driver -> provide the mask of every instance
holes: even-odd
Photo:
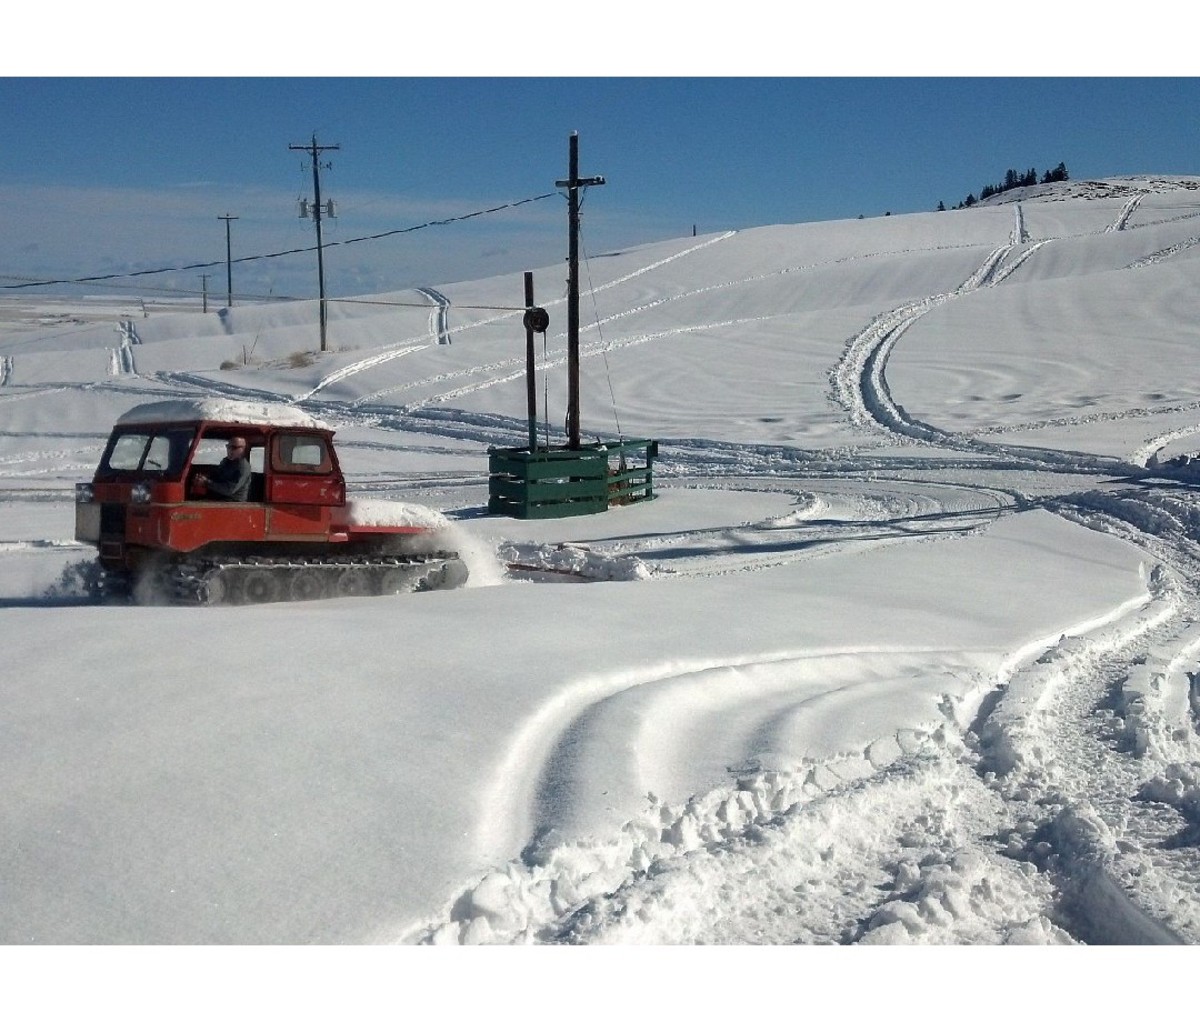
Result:
[[[235,501],[247,501],[252,475],[248,457],[248,447],[245,437],[233,437],[226,444],[227,453],[213,473],[204,477],[206,484],[206,496],[213,499]]]

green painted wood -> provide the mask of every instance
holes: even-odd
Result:
[[[521,518],[553,518],[599,513],[611,506],[624,505],[654,498],[653,483],[653,461],[658,455],[657,440],[628,440],[588,445],[578,449],[556,448],[531,450],[527,448],[493,448],[489,450],[489,513]]]

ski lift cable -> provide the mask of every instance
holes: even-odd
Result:
[[[550,431],[548,401],[548,351],[547,332],[542,332],[542,360],[543,402],[544,444],[548,452],[550,445]]]
[[[619,440],[624,440],[623,431],[620,423],[617,404],[608,357],[608,351],[609,345],[605,344],[602,327],[598,311],[598,307],[595,297],[595,290],[591,277],[590,262],[584,242],[581,229],[580,234],[580,246],[583,251],[585,268],[588,276],[588,288],[592,303],[595,322],[601,343],[601,353],[603,358],[615,425]]]

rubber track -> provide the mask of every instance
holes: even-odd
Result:
[[[160,593],[171,602],[190,605],[243,604],[325,599],[352,596],[388,595],[400,592],[453,588],[465,582],[467,571],[455,553],[433,552],[425,555],[398,555],[383,557],[341,557],[313,561],[256,557],[229,559],[208,558],[182,562],[167,567],[155,583]]]

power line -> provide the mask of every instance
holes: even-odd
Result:
[[[341,304],[373,305],[386,307],[430,309],[428,302],[404,302],[376,298],[334,297],[327,299],[330,303]],[[139,287],[137,294],[150,294],[190,298],[203,298],[207,289],[154,286]],[[238,292],[237,297],[243,301],[258,302],[295,302],[316,300],[309,296],[305,296]],[[523,312],[525,307],[515,306],[483,305],[454,303],[457,310],[474,311]],[[125,285],[99,283],[94,286],[99,289],[120,290],[123,294],[128,289]],[[0,280],[28,281],[32,286],[40,282],[35,279],[0,274]],[[411,290],[405,288],[393,290]],[[204,278],[210,275],[200,275]]]
[[[243,263],[317,251],[317,246],[307,246],[277,252],[241,257],[231,260],[221,260],[119,273],[113,273],[73,278],[28,280],[20,283],[0,285],[4,290],[15,290],[43,286],[70,284],[89,284],[109,280],[124,279],[168,273],[208,269],[224,264]],[[326,243],[324,247],[342,246],[414,232],[432,227],[443,226],[476,218],[556,196],[561,193],[550,192],[458,216],[435,220],[404,228],[399,228],[360,237],[337,240]]]

